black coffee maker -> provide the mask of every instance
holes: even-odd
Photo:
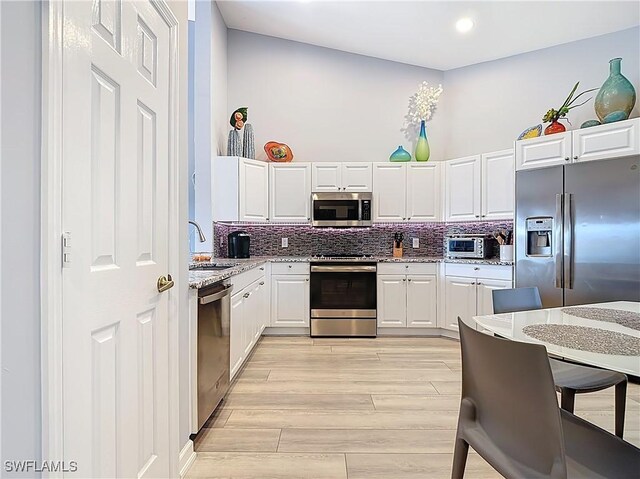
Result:
[[[250,258],[250,237],[248,233],[244,231],[234,231],[228,235],[228,258]]]

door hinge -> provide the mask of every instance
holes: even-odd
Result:
[[[67,232],[62,233],[62,267],[67,268],[71,266],[71,233]]]

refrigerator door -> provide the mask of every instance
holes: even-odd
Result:
[[[621,300],[640,301],[640,155],[621,158],[573,164],[565,167],[565,258],[571,259],[564,264],[564,305],[573,305]]]
[[[563,306],[562,281],[562,213],[563,165],[540,169],[516,171],[516,201],[515,248],[516,264],[515,269],[516,287],[527,287],[538,286],[544,308]],[[550,248],[534,251],[535,242],[529,243],[526,220],[550,223]],[[532,238],[537,238],[538,232],[531,232]]]

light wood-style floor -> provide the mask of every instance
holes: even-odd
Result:
[[[338,478],[360,479],[449,478],[460,393],[460,364],[459,344],[455,341],[438,338],[317,339],[305,337],[264,337],[224,402],[196,439],[195,445],[198,456],[188,472],[187,478]],[[614,398],[612,390],[577,396],[575,413],[613,432],[614,423]],[[627,405],[625,439],[640,445],[640,386],[630,383]],[[470,454],[466,478],[491,478],[501,477],[476,454]]]

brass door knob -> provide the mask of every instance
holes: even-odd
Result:
[[[157,290],[161,293],[170,289],[174,286],[174,282],[170,274],[165,277],[166,276],[160,276],[157,281]]]

